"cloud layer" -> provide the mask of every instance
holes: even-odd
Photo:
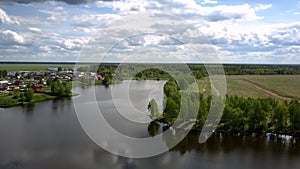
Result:
[[[0,60],[34,60],[38,59],[46,61],[75,61],[80,53],[81,49],[87,45],[90,38],[99,33],[107,25],[115,22],[117,26],[123,24],[117,20],[127,16],[144,13],[168,14],[179,18],[188,23],[193,25],[202,33],[205,38],[209,39],[214,47],[219,50],[218,52],[222,61],[228,63],[234,62],[245,63],[265,62],[274,63],[300,63],[299,51],[300,41],[300,22],[285,19],[285,23],[278,24],[277,20],[279,15],[273,11],[274,4],[229,3],[222,3],[222,1],[208,0],[201,0],[197,1],[191,0],[126,0],[122,1],[64,0],[51,1],[41,0],[5,0],[0,2]],[[168,40],[166,35],[160,36],[146,36],[139,39],[130,39],[125,44],[118,46],[120,51],[128,51],[133,50],[134,45],[145,46],[155,45],[165,47],[170,45],[170,53],[174,52],[176,48],[182,48],[179,44],[175,47],[173,42]],[[181,32],[192,37],[193,33],[182,25],[166,24],[156,23],[156,25],[151,25],[151,29],[145,28],[145,33],[155,33],[161,30],[176,29],[176,32]],[[116,34],[127,34],[129,30],[120,30],[120,27],[116,26],[115,30],[104,36],[107,45],[114,45],[118,40],[111,38]],[[143,27],[144,20],[131,20],[132,28],[137,27]],[[291,11],[297,12],[298,0]],[[275,19],[269,20],[268,12],[271,12]],[[191,38],[190,41],[196,43],[198,38]],[[292,12],[285,12],[285,15],[293,15]],[[189,61],[193,61],[192,58],[184,58]],[[6,6],[5,3],[12,3]],[[154,56],[149,56],[150,59]]]
[[[0,8],[0,24],[3,24],[1,23],[6,24],[11,24],[18,23],[18,21],[14,18],[8,16],[7,13]]]
[[[68,4],[82,4],[91,3],[97,1],[101,1],[99,0],[1,0],[2,3],[19,3],[23,4],[36,3],[41,3],[49,1],[55,1],[64,2]],[[113,1],[111,0],[100,0],[103,1]]]

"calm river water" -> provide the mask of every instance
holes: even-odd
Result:
[[[264,137],[260,138],[253,137],[213,136],[204,144],[198,144],[198,134],[190,134],[179,144],[168,152],[158,156],[144,159],[133,159],[115,156],[109,153],[96,145],[87,135],[83,130],[77,118],[73,103],[74,99],[62,99],[38,103],[32,105],[22,106],[4,109],[0,109],[0,169],[100,169],[164,169],[168,168],[175,169],[237,169],[241,168],[246,169],[264,169],[268,168],[273,169],[300,169],[300,144],[283,144],[280,140],[274,139],[268,140]],[[160,81],[135,81],[130,83],[126,81],[121,84],[115,85],[109,88],[101,86],[97,86],[95,92],[103,113],[110,122],[124,134],[139,137],[147,137],[153,134],[152,129],[156,127],[149,126],[150,119],[147,115],[147,104],[150,98],[154,98],[158,100],[160,110],[162,107],[162,89],[164,82]],[[115,104],[119,105],[122,110],[126,109],[127,102],[121,96],[127,96],[125,91],[130,91],[130,99],[135,109],[144,113],[136,114],[133,110],[124,111],[122,115],[115,113],[116,109],[109,106],[112,104],[111,89],[116,92],[114,99]],[[135,125],[120,119],[124,117],[140,123],[144,123],[144,125]],[[91,88],[75,88],[81,93],[88,92]],[[131,126],[123,130],[121,126]]]

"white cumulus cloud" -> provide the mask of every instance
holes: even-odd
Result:
[[[41,29],[33,27],[29,27],[31,28],[28,28],[28,30],[34,33],[38,33],[38,34],[42,33]]]
[[[234,5],[217,5],[217,1],[213,0],[205,0],[200,4],[207,3],[215,4],[215,6],[203,6],[197,3],[193,0],[187,0],[183,1],[179,0],[163,0],[159,1],[155,0],[126,0],[122,1],[103,2],[99,3],[98,2],[98,6],[105,7],[109,7],[116,11],[118,11],[124,14],[129,14],[143,12],[151,12],[167,14],[174,15],[181,17],[185,19],[190,19],[195,17],[201,19],[207,20],[213,22],[228,20],[249,21],[261,19],[264,17],[258,16],[257,11],[265,10],[270,8],[273,6],[270,4],[260,4],[252,6],[248,4]]]
[[[216,0],[204,0],[200,3],[203,4],[217,4],[219,2]]]
[[[0,25],[1,23],[8,24],[14,24],[14,23],[18,24],[18,21],[16,19],[9,16],[8,16],[6,12],[0,8]]]
[[[6,44],[23,44],[25,43],[25,39],[22,36],[15,32],[10,30],[3,30],[5,31],[1,31],[0,34],[0,39],[1,43]]]
[[[72,50],[70,49],[79,49],[83,47],[83,45],[87,43],[87,39],[67,39],[63,42],[64,48]]]
[[[272,4],[260,4],[258,5],[254,8],[256,11],[269,9],[270,8],[272,7]]]

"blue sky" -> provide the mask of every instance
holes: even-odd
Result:
[[[288,64],[300,64],[300,0],[294,0],[285,1],[257,0],[248,1],[244,0],[128,0],[117,1],[71,0],[59,0],[55,1],[39,0],[0,0],[0,61],[77,61],[79,57],[85,57],[84,52],[90,46],[92,38],[107,39],[106,47],[98,54],[103,56],[108,48],[121,40],[113,37],[124,33],[119,30],[108,29],[110,32],[103,33],[103,28],[111,24],[118,25],[120,19],[145,13],[166,14],[180,18],[201,32],[203,36],[211,42],[211,46],[215,49],[219,58],[222,63],[265,63]],[[128,43],[116,47],[118,52],[106,55],[107,61],[120,61],[125,58],[120,55],[137,49],[137,44],[149,50],[155,45],[159,48],[164,47],[170,54],[174,54],[183,47],[174,45],[166,36],[153,36],[147,35],[139,38],[131,39],[136,41],[134,45]],[[197,62],[194,58],[181,50],[180,60],[187,62]],[[156,60],[154,55],[140,52],[146,61]],[[148,33],[158,33],[159,28],[144,31]],[[187,30],[178,28],[177,32],[184,34]],[[140,20],[136,20],[132,25],[138,24],[142,25]],[[125,35],[129,36],[136,33],[127,31]],[[162,61],[171,59],[164,55],[159,58],[166,57]],[[141,27],[137,32],[142,33]],[[133,57],[141,57],[137,55]]]

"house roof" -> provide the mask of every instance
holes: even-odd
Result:
[[[8,81],[6,80],[1,80],[0,82],[1,84],[6,83],[8,83]]]
[[[16,72],[8,72],[7,75],[11,76],[15,76],[16,74]]]
[[[58,71],[58,68],[47,68],[48,71]]]

